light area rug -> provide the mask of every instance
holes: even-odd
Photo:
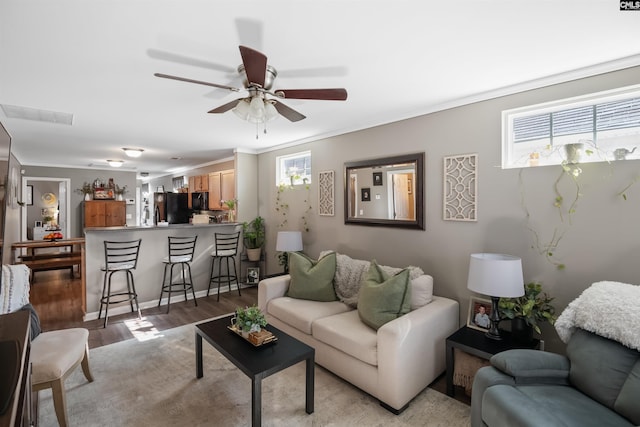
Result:
[[[95,381],[89,384],[78,367],[66,380],[68,418],[71,426],[249,426],[251,422],[251,380],[207,343],[203,342],[204,377],[197,380],[195,372],[195,331],[193,324],[159,332],[141,328],[140,337],[90,350],[90,364]],[[403,413],[397,416],[382,408],[377,400],[318,365],[315,369],[315,410],[313,414],[305,413],[305,364],[302,362],[262,380],[262,426],[468,426],[470,410],[468,406],[430,388],[420,393]],[[50,390],[40,391],[39,422],[42,427],[57,426]]]

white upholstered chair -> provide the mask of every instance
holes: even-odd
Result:
[[[83,373],[89,382],[94,381],[89,367],[88,330],[83,328],[65,329],[40,333],[32,342],[31,347],[32,379],[32,388],[35,392],[51,387],[55,412],[60,426],[65,427],[69,425],[66,406],[66,395],[64,385],[64,381],[74,370],[78,365],[82,366]]]
[[[65,427],[69,424],[67,415],[64,382],[67,377],[78,365],[82,365],[82,369],[87,380],[92,382],[93,378],[89,367],[88,330],[83,328],[66,329],[39,333],[31,342],[30,359],[32,367],[32,390],[36,391],[51,388],[56,415],[60,426]],[[2,280],[0,290],[0,314],[12,312],[19,310],[29,303],[29,269],[24,265],[2,265]],[[32,323],[37,325],[36,330],[40,330],[39,322],[36,313],[32,310]]]

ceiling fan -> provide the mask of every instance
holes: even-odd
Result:
[[[243,84],[245,90],[249,92],[249,97],[239,98],[211,110],[207,113],[224,113],[231,110],[241,118],[254,123],[264,123],[276,117],[280,114],[292,122],[299,121],[307,117],[279,101],[285,99],[328,100],[336,100],[343,101],[347,99],[347,91],[343,88],[317,89],[279,89],[272,92],[272,87],[278,71],[267,63],[267,57],[262,53],[245,46],[239,46],[242,59],[242,64],[238,66],[237,70],[244,78]],[[153,74],[158,77],[205,85],[237,92],[241,90],[235,87],[164,74],[160,73]]]

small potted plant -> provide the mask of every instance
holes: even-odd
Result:
[[[254,306],[242,308],[240,307],[236,308],[235,317],[235,323],[242,332],[245,337],[252,332],[260,332],[260,330],[268,324],[264,315],[258,307],[254,305]]]
[[[525,285],[525,295],[515,298],[500,298],[499,307],[501,318],[511,319],[512,327],[512,333],[515,339],[522,342],[530,342],[532,339],[532,333],[534,329],[539,335],[541,332],[539,325],[545,322],[549,322],[552,326],[557,318],[555,313],[555,309],[551,303],[554,299],[547,294],[542,292],[542,284],[533,282]]]
[[[234,222],[235,220],[235,210],[237,202],[237,200],[235,199],[231,199],[227,200],[222,200],[221,202],[224,207],[228,210],[227,216],[228,220],[228,222]]]
[[[243,244],[247,251],[247,258],[251,261],[259,261],[261,255],[262,247],[265,241],[265,228],[264,219],[259,216],[250,222],[245,222],[242,224],[243,232]]]
[[[93,193],[93,188],[92,184],[85,182],[81,188],[77,189],[76,188],[76,192],[83,195],[84,196],[84,200],[88,201],[91,200]]]
[[[126,185],[122,187],[119,187],[116,183],[114,191],[117,197],[117,200],[121,201],[124,200],[124,195],[127,192]]]

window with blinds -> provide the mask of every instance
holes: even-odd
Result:
[[[311,152],[309,151],[302,152],[283,156],[278,156],[276,159],[276,185],[298,185],[306,183],[311,183],[312,174],[311,165]]]
[[[640,146],[640,85],[631,87],[589,95],[584,97],[568,99],[546,104],[505,111],[503,113],[503,168],[512,168],[560,164],[566,161],[567,145],[579,144],[581,152],[580,163],[616,160],[639,158],[638,153],[632,151],[636,146]]]

